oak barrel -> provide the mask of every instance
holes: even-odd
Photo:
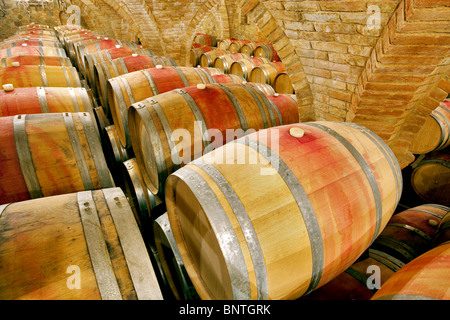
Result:
[[[107,90],[108,103],[106,113],[107,115],[111,114],[122,144],[127,148],[131,146],[131,140],[129,140],[128,125],[128,116],[127,111],[129,106],[133,104],[156,95],[179,88],[187,87],[199,84],[210,83],[215,83],[216,81],[208,72],[200,68],[188,67],[163,67],[161,68],[150,68],[125,74],[119,77],[113,78],[108,81]]]
[[[285,72],[280,72],[282,73],[278,73],[273,82],[273,86],[276,92],[282,94],[294,94],[294,88],[291,80],[289,75]]]
[[[432,242],[432,246],[435,247],[444,243],[450,242],[450,207],[442,206],[441,206],[444,211],[446,212],[438,227],[436,232],[433,236]]]
[[[230,68],[230,73],[232,74],[236,74],[242,76],[246,79],[248,80],[250,76],[251,72],[254,68],[263,64],[271,62],[268,59],[264,58],[255,57],[251,57],[248,59],[243,59],[239,61],[233,62]]]
[[[59,41],[39,40],[28,39],[24,38],[26,39],[19,39],[1,42],[0,45],[0,49],[5,49],[15,47],[21,47],[21,46],[25,47],[29,46],[30,47],[46,47],[63,48],[63,46]]]
[[[268,59],[273,62],[277,62],[281,60],[278,54],[271,44],[269,43],[264,43],[254,49],[254,56],[257,57],[263,57]]]
[[[240,53],[231,53],[216,58],[213,64],[215,68],[217,68],[221,70],[225,73],[229,73],[230,71],[231,66],[233,62],[241,60],[246,58],[250,58],[250,56],[246,54]]]
[[[113,187],[114,183],[107,167],[95,121],[88,113],[49,113],[43,114],[20,115],[0,118],[0,140],[2,140],[0,158],[0,200],[1,204],[67,193]]]
[[[71,62],[70,58],[66,57],[44,56],[40,56],[32,55],[30,56],[19,56],[7,58],[1,58],[0,63],[2,68],[12,67],[14,62],[18,63],[21,65],[37,65],[58,66],[71,67],[73,66]]]
[[[111,173],[113,177],[116,182],[122,178],[120,170],[123,162],[128,160],[134,156],[132,150],[124,148],[120,143],[115,125],[115,124],[105,127],[105,133],[102,143],[106,161]]]
[[[194,43],[197,43],[201,45],[201,46],[205,46],[216,47],[217,45],[217,37],[213,35],[207,34],[196,34],[193,40]]]
[[[232,53],[239,53],[243,45],[247,44],[251,42],[250,40],[238,40],[230,43],[228,50]]]
[[[273,103],[274,103],[282,116],[283,123],[287,124],[296,123],[300,122],[299,116],[298,105],[297,99],[295,95],[281,94],[276,94],[274,95],[268,95],[267,98]]]
[[[104,38],[104,39],[81,45],[77,45],[75,52],[79,63],[78,65],[81,73],[85,76],[86,70],[85,60],[84,58],[85,56],[94,52],[98,52],[103,50],[124,47],[138,48],[142,48],[142,47],[133,42],[129,41],[123,41],[115,39]]]
[[[263,92],[254,87],[241,84],[207,84],[204,89],[193,86],[168,92],[139,102],[132,105],[129,110],[128,119],[130,138],[135,155],[147,187],[155,194],[163,194],[166,179],[174,171],[205,153],[242,136],[246,133],[284,124],[289,124],[290,114],[297,112],[297,104],[293,105],[294,110],[289,110],[289,106],[280,109],[265,96]],[[183,139],[178,143],[172,141],[172,136],[175,141]]]
[[[136,55],[140,55],[153,56],[155,55],[153,51],[149,49],[134,48],[128,47],[122,47],[120,48],[116,48],[104,50],[96,52],[90,54],[85,56],[85,62],[87,73],[87,79],[94,87],[95,77],[94,79],[95,65],[98,63],[106,63],[112,60],[124,57]]]
[[[201,46],[203,47],[194,48],[190,50],[189,56],[189,60],[190,66],[195,67],[199,66],[200,64],[200,59],[202,55],[203,54],[217,49],[212,47],[206,46]]]
[[[254,82],[265,83],[273,85],[275,79],[278,74],[286,71],[285,66],[282,62],[269,62],[253,68],[250,74],[249,79],[250,82]]]
[[[254,56],[254,50],[260,45],[264,43],[262,42],[248,42],[250,43],[243,44],[239,52],[246,54],[250,56]]]
[[[248,82],[245,84],[250,85],[251,85],[256,87],[262,91],[268,96],[272,96],[276,94],[276,93],[272,86],[264,83],[258,83]]]
[[[405,264],[413,260],[422,254],[432,249],[432,239],[437,229],[437,227],[445,215],[446,211],[438,205],[430,204],[425,204],[419,206],[407,209],[393,216],[380,235],[371,246],[370,248],[383,252],[392,256]]]
[[[0,85],[11,84],[16,88],[31,87],[82,87],[77,69],[73,67],[47,66],[36,65],[22,65],[24,66],[0,68]]]
[[[152,228],[153,222],[158,216],[164,213],[159,211],[165,211],[163,200],[160,197],[153,195],[145,185],[144,181],[135,158],[132,158],[123,162],[120,171],[122,174],[122,187],[129,201],[134,213],[142,234],[143,234],[145,240],[153,243],[153,232]]]
[[[47,87],[28,87],[26,88],[17,88],[10,92],[0,90],[0,117],[13,116],[23,114],[58,113],[62,113],[67,112],[71,113],[80,112],[86,112],[90,114],[93,119],[95,104],[93,98],[85,88],[69,88]]]
[[[432,249],[431,238],[435,234],[437,226],[447,211],[443,206],[432,204],[427,204],[407,209],[393,216],[385,228],[366,253],[361,258],[342,274],[303,298],[307,300],[369,300],[385,282],[405,265],[420,255]],[[375,275],[380,278],[376,280],[370,278],[374,271],[374,267],[378,268]],[[377,242],[380,238],[384,238],[381,244]]]
[[[154,221],[153,227],[154,231],[154,240],[160,263],[159,268],[162,277],[165,278],[175,299],[180,300],[198,300],[199,298],[186,271],[174,237],[171,228],[167,213],[166,212]]]
[[[238,75],[228,74],[218,74],[213,76],[217,83],[227,84],[225,83],[245,83],[246,81],[244,78]]]
[[[450,153],[444,151],[438,152],[434,152],[429,154],[421,161],[414,168],[411,175],[411,186],[417,195],[424,200],[430,203],[434,203],[446,206],[450,205]]]
[[[350,267],[380,234],[393,214],[402,193],[401,170],[395,156],[383,140],[365,128],[353,123],[319,122],[295,124],[266,129],[229,143],[209,153],[178,170],[168,177],[166,191],[166,204],[174,236],[189,275],[201,299],[296,299],[327,283]]]
[[[0,276],[0,299],[7,300],[161,300],[162,296],[151,261],[131,209],[123,192],[119,187],[74,193],[14,203],[0,207],[0,262],[2,269]]]
[[[231,38],[229,39],[223,39],[219,41],[218,41],[217,45],[217,49],[222,50],[228,51],[231,43],[238,40],[239,39]]]
[[[415,154],[426,154],[434,151],[441,150],[449,146],[450,146],[450,100],[445,100],[430,114],[412,142],[410,147],[410,151]]]
[[[0,58],[5,58],[23,55],[48,56],[67,57],[66,52],[63,48],[43,47],[30,47],[26,46],[26,47],[21,46],[19,47],[13,47],[5,49],[0,49]]]
[[[450,277],[447,275],[450,268],[450,243],[446,243],[434,248],[423,254],[406,265],[389,279],[372,298],[372,300],[450,300]]]
[[[107,86],[108,80],[124,74],[137,71],[156,67],[157,65],[166,66],[177,66],[177,63],[172,58],[155,56],[140,55],[138,56],[127,56],[102,62],[95,65],[91,85],[95,90],[103,105],[108,105]]]
[[[218,50],[214,50],[201,54],[200,61],[200,63],[199,63],[201,67],[214,67],[214,63],[216,59],[217,58],[224,55],[229,54],[229,51],[227,51],[216,49]]]

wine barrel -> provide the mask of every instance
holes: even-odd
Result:
[[[298,108],[298,103],[295,95],[280,94],[271,95],[267,96],[270,101],[276,105],[275,110],[279,110],[280,114],[279,115],[282,119],[285,124],[297,123],[300,122]]]
[[[191,49],[193,49],[201,47],[202,46],[198,43],[192,43],[191,45]]]
[[[84,58],[85,56],[94,52],[97,52],[108,49],[124,47],[138,48],[142,48],[142,47],[133,42],[129,41],[124,41],[113,39],[104,38],[106,39],[99,40],[94,42],[76,46],[76,53],[77,59],[80,63],[78,65],[81,73],[85,76],[86,71],[85,60]]]
[[[95,65],[93,74],[91,87],[96,89],[95,91],[102,102],[102,105],[108,105],[107,86],[108,80],[128,73],[150,68],[154,68],[158,65],[165,66],[177,66],[177,63],[172,58],[155,56],[140,55],[136,56],[127,56],[102,62]]]
[[[417,134],[410,147],[410,151],[415,154],[426,154],[434,151],[441,150],[449,146],[450,146],[450,100],[445,100],[431,113]]]
[[[369,291],[368,282],[373,283],[368,277],[373,273],[374,266],[378,268],[379,282],[377,285],[382,285],[393,275],[405,265],[420,255],[432,249],[431,238],[435,233],[437,226],[447,211],[443,206],[431,204],[427,204],[405,210],[393,216],[381,234],[368,250],[368,254],[354,264],[342,274],[337,277],[330,282],[316,290],[307,296],[305,300],[322,300],[325,298],[331,300],[369,300],[380,287],[372,287]],[[383,241],[385,245],[379,246],[378,239],[384,237],[392,241]],[[411,253],[413,257],[408,257]],[[407,252],[406,258],[404,252]]]
[[[236,41],[232,41],[234,42],[230,43],[229,48],[228,50],[232,53],[239,53],[244,44],[247,44],[252,42],[249,40],[238,40]]]
[[[233,83],[237,84],[246,82],[244,78],[238,75],[228,74],[220,74],[218,75],[214,75],[213,78],[217,81],[215,82],[224,84],[228,83]]]
[[[53,35],[43,35],[45,36],[37,35],[33,35],[27,34],[29,35],[17,34],[19,35],[15,35],[6,39],[5,40],[5,41],[24,40],[44,41],[59,41],[58,37]]]
[[[232,38],[230,39],[225,39],[218,41],[217,45],[217,49],[222,50],[229,51],[229,47],[231,43],[238,40],[239,39]]]
[[[246,54],[240,53],[230,53],[216,58],[213,64],[215,68],[217,68],[221,70],[225,73],[229,73],[230,71],[231,65],[233,62],[248,58],[250,58],[250,56]]]
[[[373,274],[373,271],[376,267],[379,277],[379,283],[375,283],[382,285],[396,272],[405,264],[390,255],[369,248],[366,253],[361,256],[363,257],[342,273],[326,284],[307,295],[303,296],[300,300],[305,300],[309,301],[318,300],[362,300],[366,301],[371,299],[377,290],[369,276]]]
[[[440,222],[443,218],[446,212],[440,206],[436,206],[432,204],[423,205],[408,209],[394,215],[380,235],[371,246],[371,248],[388,254],[396,258],[405,264],[408,263],[432,248],[431,242],[433,237]]]
[[[21,46],[19,47],[12,47],[5,49],[0,49],[0,58],[9,58],[23,55],[46,56],[67,57],[65,50],[61,48],[45,47],[27,47]]]
[[[213,35],[207,34],[198,34],[194,37],[193,42],[196,43],[197,43],[201,45],[202,46],[216,47],[217,45],[217,37]]]
[[[2,175],[0,182],[0,200],[1,204],[67,193],[113,187],[114,185],[104,157],[95,121],[88,113],[50,113],[43,114],[20,115],[0,118],[0,137],[2,142],[0,164],[0,171]]]
[[[104,141],[104,139],[106,136],[106,127],[110,126],[111,125],[111,121],[107,118],[104,112],[102,107],[96,107],[94,108],[94,112],[96,119],[98,128],[100,133],[101,139],[101,141]]]
[[[68,67],[33,65],[22,65],[24,66],[14,67],[0,68],[0,85],[11,84],[16,88],[27,87],[82,87],[77,69],[73,67]]]
[[[217,68],[209,67],[197,67],[204,70],[208,72],[211,76],[224,74],[225,73],[221,70]]]
[[[32,24],[30,24],[23,26],[19,26],[19,31],[30,30],[38,29],[43,30],[49,29],[51,28],[47,25],[31,23]],[[53,30],[53,29],[54,28],[50,29]]]
[[[412,261],[406,265],[389,279],[377,292],[372,298],[372,300],[450,300],[450,277],[448,277],[448,271],[450,268],[450,243],[446,243],[432,249]]]
[[[450,154],[446,153],[438,153],[434,152],[427,155],[414,169],[411,175],[411,184],[413,189],[418,196],[427,202],[439,204],[446,206],[450,204]]]
[[[228,51],[218,50],[219,49],[215,50],[214,50],[201,54],[200,61],[200,66],[203,67],[214,67],[214,61],[219,57],[225,55],[229,53]]]
[[[109,188],[101,190],[73,193],[14,203],[0,207],[0,235],[2,239],[0,246],[0,261],[2,268],[0,279],[0,299],[7,300],[160,300],[162,297],[152,264],[128,202],[120,188]]]
[[[449,207],[441,206],[442,209],[446,212],[443,218],[440,222],[436,232],[433,236],[432,242],[432,246],[435,247],[441,245],[441,244],[450,242],[450,209]]]
[[[282,62],[270,62],[253,68],[249,77],[249,81],[252,82],[266,83],[272,85],[275,79],[278,74],[286,71],[285,66]]]
[[[202,55],[203,54],[217,49],[212,47],[207,46],[203,46],[203,47],[194,48],[190,50],[189,59],[190,66],[195,67],[199,66],[200,64],[200,59]]]
[[[199,157],[205,152],[220,146],[249,132],[284,124],[289,124],[284,120],[290,118],[284,114],[297,111],[297,104],[294,111],[289,112],[288,108],[278,110],[277,106],[271,102],[261,91],[254,87],[241,84],[207,84],[204,89],[193,86],[175,90],[147,99],[131,105],[128,116],[129,132],[134,152],[145,182],[150,191],[155,194],[163,194],[166,178],[180,167]],[[177,134],[183,134],[183,141],[175,145],[171,138],[175,129]],[[200,135],[199,130],[203,131],[204,138]],[[181,139],[177,135],[173,139]],[[151,143],[152,149],[148,148]]]
[[[249,56],[254,56],[254,51],[258,46],[263,44],[263,42],[248,42],[250,43],[243,44],[241,48],[240,47],[240,52],[248,55]]]
[[[163,201],[160,197],[153,195],[145,185],[137,163],[135,158],[131,158],[123,162],[120,171],[122,174],[122,187],[130,203],[141,231],[145,239],[153,243],[153,234],[152,225],[154,220],[163,213],[158,212],[162,210],[166,211]]]
[[[160,263],[160,273],[166,280],[170,288],[175,299],[180,300],[199,300],[199,298],[185,268],[174,237],[171,228],[167,212],[159,217],[154,222],[154,227],[155,249],[157,250]]]
[[[49,29],[37,29],[32,28],[34,29],[29,29],[20,31],[18,34],[24,36],[33,35],[46,36],[44,35],[52,36],[56,36],[56,34],[55,30]]]
[[[5,49],[13,47],[22,47],[20,46],[28,47],[26,46],[33,47],[46,47],[63,48],[62,44],[58,41],[37,40],[29,39],[27,40],[23,39],[19,39],[21,40],[17,40],[5,41],[1,43],[0,44],[0,49]]]
[[[215,83],[216,81],[209,73],[202,69],[191,67],[164,67],[160,68],[151,68],[129,73],[109,80],[107,86],[107,94],[108,104],[106,114],[111,114],[114,123],[118,132],[120,140],[123,146],[128,148],[132,146],[129,138],[128,125],[128,115],[127,111],[129,106],[135,103],[159,94],[172,90],[204,83]]]
[[[270,62],[268,59],[264,58],[254,57],[252,57],[248,59],[243,59],[239,61],[233,62],[230,68],[230,73],[232,74],[236,74],[242,76],[246,79],[248,80],[250,76],[252,70],[256,67]]]
[[[133,48],[126,47],[117,48],[104,50],[97,52],[95,52],[85,56],[85,62],[87,73],[87,80],[93,85],[94,79],[95,65],[98,63],[107,63],[108,61],[124,57],[136,55],[153,56],[155,55],[153,51],[148,49]]]
[[[58,66],[71,67],[73,66],[71,62],[70,58],[65,57],[45,56],[38,56],[32,55],[30,56],[19,56],[7,58],[1,58],[0,63],[2,68],[12,67],[14,62],[19,63],[19,65],[37,65]]]
[[[257,57],[263,57],[273,62],[277,62],[281,61],[281,60],[278,54],[271,44],[267,43],[263,43],[254,50],[254,56]]]
[[[88,112],[94,119],[94,114],[93,110],[95,106],[92,96],[90,96],[85,88],[31,87],[27,88],[17,88],[10,92],[0,90],[0,117],[13,116],[23,114],[58,113],[62,113],[67,112],[71,113],[80,112]]]
[[[294,94],[294,88],[291,80],[289,76],[286,72],[282,72],[277,74],[273,82],[273,87],[277,93],[284,94]]]
[[[105,128],[105,134],[103,142],[103,147],[106,161],[115,181],[120,181],[118,180],[122,178],[119,170],[123,163],[133,157],[132,150],[124,148],[120,143],[115,125],[111,125]]]
[[[272,86],[267,84],[260,83],[246,82],[247,85],[251,85],[256,87],[262,91],[268,96],[271,96],[276,94],[276,93]]]
[[[174,236],[189,275],[201,299],[296,299],[327,283],[350,267],[379,235],[393,214],[402,193],[401,170],[395,156],[383,140],[365,128],[353,123],[323,122],[295,124],[266,129],[229,143],[178,170],[168,177],[166,191],[166,204]]]

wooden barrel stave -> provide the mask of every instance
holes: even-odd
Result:
[[[65,50],[61,48],[45,47],[24,47],[13,47],[5,49],[0,49],[0,58],[8,58],[16,56],[25,55],[46,56],[67,57]]]
[[[167,213],[165,213],[154,221],[154,226],[155,250],[157,250],[160,261],[160,272],[167,282],[175,299],[180,300],[198,300],[199,298],[190,280],[185,268],[173,236]]]
[[[10,92],[0,91],[0,117],[13,116],[23,114],[58,113],[65,113],[88,112],[94,119],[94,112],[95,104],[92,97],[85,88],[67,88],[45,87],[30,87],[28,88],[17,88]]]
[[[449,291],[450,283],[447,271],[450,267],[450,243],[446,243],[434,248],[423,254],[406,265],[389,279],[372,298],[372,300],[450,300],[450,295]]]
[[[16,88],[31,87],[82,87],[82,85],[76,68],[72,67],[47,66],[37,65],[22,65],[24,66],[14,67],[0,68],[0,85],[11,84]]]
[[[140,55],[138,56],[127,56],[105,61],[94,66],[94,71],[92,79],[92,85],[101,101],[104,106],[108,106],[107,84],[109,79],[115,78],[124,74],[141,70],[155,67],[158,65],[165,66],[177,66],[176,62],[171,58],[155,56]]]
[[[215,83],[216,81],[208,72],[200,68],[186,67],[164,67],[159,69],[155,68],[146,69],[126,74],[109,80],[107,85],[108,109],[106,113],[111,115],[118,131],[119,137],[122,145],[128,148],[132,146],[129,138],[128,125],[128,116],[127,111],[129,106],[133,104],[156,95],[179,88],[205,83]],[[133,95],[129,95],[128,91]]]
[[[70,58],[66,57],[44,56],[18,56],[14,57],[6,58],[1,58],[0,64],[2,68],[9,67],[13,67],[13,62],[17,62],[21,65],[37,65],[58,66],[71,67],[73,66],[71,62]]]
[[[113,187],[114,183],[107,167],[95,121],[88,113],[50,113],[44,114],[21,115],[0,118],[0,131],[3,143],[2,148],[0,190],[0,197],[2,204],[79,191]]]
[[[264,58],[254,57],[249,58],[251,59],[243,59],[239,61],[234,62],[231,66],[230,68],[230,72],[231,74],[235,74],[243,76],[248,81],[252,70],[256,67],[270,62],[268,59]]]
[[[410,151],[415,154],[426,154],[435,151],[442,150],[449,146],[450,146],[450,100],[443,100],[440,104],[428,117],[417,134],[410,147]]]
[[[103,190],[80,192],[9,204],[3,210],[0,219],[2,241],[0,245],[2,272],[0,276],[0,297],[4,300],[113,300],[162,299],[151,261],[127,200],[119,187]]]
[[[273,85],[275,79],[278,74],[286,71],[285,66],[282,62],[269,62],[271,63],[266,63],[256,67],[252,69],[249,77],[249,81],[252,82],[266,83],[272,85]]]
[[[443,151],[439,151],[428,154],[419,163],[415,164],[411,176],[411,184],[414,191],[420,198],[430,203],[434,203],[446,206],[450,205],[450,194],[448,191],[450,187],[450,154],[444,150]]]
[[[292,125],[264,130],[223,146],[220,151],[226,154],[236,147],[239,154],[253,154],[251,141],[261,141],[271,149],[272,144],[267,142],[272,130],[277,130],[280,143],[277,153],[287,167],[280,163],[279,173],[261,175],[263,163],[248,165],[232,165],[233,156],[227,164],[220,164],[219,150],[211,152],[173,173],[167,181],[166,204],[174,235],[187,270],[196,289],[202,299],[233,299],[243,298],[294,299],[328,282],[351,266],[383,229],[393,213],[403,190],[397,177],[401,170],[392,151],[386,156],[379,140],[366,129],[350,124],[318,122]],[[222,186],[220,175],[224,177],[241,202],[258,236],[259,247],[266,266],[267,281],[259,280],[264,273],[259,264],[248,259],[257,257],[258,250],[249,252],[246,245],[240,246],[241,240],[249,245],[250,237],[240,226],[242,216],[235,215],[238,209],[238,200],[228,203],[233,195]],[[294,209],[297,205],[306,204],[294,199],[298,192],[288,191],[294,186],[281,174],[288,169],[304,183],[305,191],[318,220],[317,230],[303,220],[289,217],[292,212],[307,212],[306,207]],[[355,158],[345,158],[354,164],[342,165],[333,160],[333,153],[352,153],[350,145],[338,145],[347,140],[364,158],[376,174],[379,191],[373,190],[373,185],[359,167],[364,161],[354,162]],[[331,243],[323,243],[323,258],[323,262],[315,266],[315,248],[305,249],[321,239],[313,239],[320,234]],[[215,236],[213,229],[218,221],[213,217],[219,218],[222,232],[231,231],[236,242],[232,245],[232,239]],[[328,133],[327,127],[346,139],[337,143],[325,142]],[[267,228],[265,212],[275,219],[278,207],[280,216],[273,228]],[[343,201],[351,189],[359,194],[359,203]],[[289,137],[293,127],[302,129],[305,134],[302,138]],[[334,217],[340,221],[330,222],[330,208],[336,209]],[[281,243],[295,243],[295,248],[280,248]],[[227,239],[227,249],[221,246],[220,239]],[[208,243],[208,249],[197,246],[204,241]],[[353,216],[350,223],[345,223],[347,214]],[[269,253],[271,249],[277,251],[276,258]],[[320,208],[326,203],[322,213],[324,217],[320,218]],[[330,172],[339,172],[338,176],[331,177]],[[292,200],[282,199],[290,193]],[[311,168],[310,175],[305,172],[307,167]],[[322,175],[317,171],[320,167],[324,170]],[[330,192],[325,196],[324,191],[329,188]],[[339,210],[344,210],[346,214],[340,215]],[[223,218],[228,221],[226,229]],[[317,153],[318,157],[312,157],[312,153]],[[322,271],[311,271],[319,267]],[[304,237],[308,233],[312,239]],[[335,170],[329,171],[331,165]]]
[[[188,87],[159,95],[132,105],[129,110],[129,129],[132,146],[147,186],[155,194],[163,194],[166,177],[179,167],[199,157],[202,153],[220,146],[241,136],[245,133],[289,123],[292,118],[291,114],[297,113],[297,104],[286,104],[280,109],[265,96],[263,92],[254,87],[241,84],[211,84],[202,89],[195,87]],[[182,129],[189,133],[189,138],[177,145],[177,153],[173,153],[175,144],[167,139],[175,129]],[[201,135],[195,121],[204,121],[204,133],[210,128],[214,134],[210,137],[212,144],[201,142]],[[148,144],[153,146],[154,151],[146,148]],[[217,107],[209,108],[210,104]]]
[[[250,58],[250,56],[246,54],[240,53],[231,53],[216,58],[214,62],[214,67],[219,69],[223,71],[225,73],[229,73],[230,71],[231,65],[233,62],[248,58]]]

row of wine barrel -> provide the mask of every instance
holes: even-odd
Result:
[[[262,83],[266,83],[272,86],[277,93],[286,94],[294,94],[293,86],[291,81],[282,62],[271,62],[268,58],[250,56],[244,53],[232,53],[229,51],[211,48],[212,47],[200,47],[191,49],[190,54],[190,61],[191,65],[198,65],[202,67],[212,67],[220,69],[226,74],[234,74],[239,75],[252,82]]]
[[[18,203],[43,196],[47,199],[60,194],[67,194],[84,190],[112,188],[116,185],[121,185],[129,199],[129,203],[139,228],[147,223],[149,214],[139,216],[137,212],[143,212],[145,205],[156,207],[161,200],[149,192],[143,194],[142,190],[148,191],[146,187],[139,189],[135,187],[137,163],[131,164],[132,158],[126,165],[127,170],[131,183],[126,184],[124,179],[115,179],[107,167],[108,157],[104,152],[96,128],[103,128],[100,132],[112,136],[113,130],[108,130],[109,119],[92,103],[92,99],[83,94],[90,91],[86,88],[71,88],[36,87],[20,88],[5,92],[4,104],[6,109],[2,113],[2,134],[9,142],[4,146],[8,161],[2,163],[2,172],[10,172],[9,178],[1,181],[9,184],[2,189],[2,205],[10,207],[7,203]],[[278,96],[269,98],[258,88],[269,89],[259,84],[249,84],[238,89],[248,93],[244,98],[254,98],[258,100],[252,105],[253,110],[244,108],[244,115],[251,126],[252,112],[259,110],[265,126],[282,123],[281,116],[285,117],[284,121],[288,122],[291,114],[298,122],[297,104],[294,96]],[[177,85],[184,89],[189,77],[184,75],[182,68],[150,68],[148,72],[152,75],[153,70],[165,73],[162,77],[154,76],[156,93],[173,90]],[[217,83],[211,74],[217,70],[186,68],[187,72],[193,72],[201,79],[194,83],[204,83],[200,80],[212,79]],[[216,73],[217,79],[222,82],[235,82],[236,78],[241,84],[243,79]],[[279,103],[283,101],[288,104],[275,105],[271,99],[276,99]],[[92,116],[92,109],[99,125],[95,127],[95,120]],[[177,74],[181,81],[173,81]],[[27,297],[25,293],[14,297]],[[73,59],[78,66],[80,59]],[[43,288],[40,297],[44,297],[45,293]],[[84,36],[88,33],[84,30],[80,30]],[[135,202],[133,198],[139,198],[140,202]],[[233,96],[229,96],[230,101],[234,101]],[[244,119],[240,113],[239,121]],[[10,165],[14,170],[5,167]],[[63,38],[60,33],[57,38]],[[28,101],[24,102],[29,94]]]

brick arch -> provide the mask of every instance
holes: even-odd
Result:
[[[386,141],[396,155],[402,168],[414,161],[414,157],[409,150],[409,146],[429,115],[449,93],[439,87],[450,73],[450,36],[444,31],[450,12],[450,8],[433,1],[425,1],[402,0],[396,9],[390,20],[382,32],[372,52],[358,81],[346,120],[360,124],[370,129]]]
[[[100,34],[103,34],[113,38],[114,32],[111,25],[104,16],[101,11],[94,3],[89,0],[72,0],[71,3],[80,7],[81,16],[89,27],[89,29]]]

